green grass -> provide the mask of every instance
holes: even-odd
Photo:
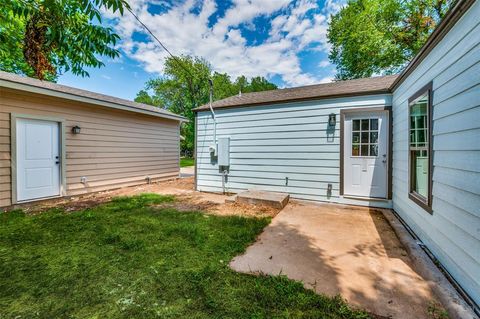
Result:
[[[195,165],[194,163],[194,159],[192,158],[181,158],[180,161],[180,167],[186,167]]]
[[[270,221],[266,219],[212,216],[198,212],[182,213],[170,208],[155,208],[154,204],[174,201],[173,197],[145,194],[141,196],[116,198],[110,203],[78,212],[66,213],[58,209],[29,217],[20,211],[0,214],[0,318],[232,318],[366,318],[366,313],[351,310],[341,299],[323,297],[303,288],[301,284],[282,277],[254,276],[236,273],[228,267],[228,262],[247,247]]]

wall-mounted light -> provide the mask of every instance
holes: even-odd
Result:
[[[328,122],[329,126],[335,126],[336,124],[336,114],[332,113],[328,115],[330,116],[329,117]]]
[[[81,132],[81,128],[80,127],[76,125],[77,126],[73,126],[71,131],[72,131],[73,134],[79,134]]]

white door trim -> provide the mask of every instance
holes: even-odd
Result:
[[[392,199],[392,178],[391,174],[392,160],[392,121],[391,106],[386,106],[384,107],[376,107],[354,108],[340,110],[340,198],[351,198],[360,200],[379,201],[387,201]],[[359,114],[363,113],[367,114],[372,112],[385,112],[388,120],[387,135],[387,143],[386,147],[387,157],[387,194],[386,198],[354,197],[350,197],[344,194],[344,181],[345,175],[344,169],[345,150],[344,152],[345,142],[345,129],[344,124],[346,115],[353,113],[357,113]]]
[[[17,119],[22,119],[45,120],[59,123],[59,134],[60,166],[60,195],[51,197],[52,198],[64,196],[66,195],[66,159],[65,126],[65,119],[56,117],[28,114],[11,113],[10,117],[11,149],[11,180],[12,204],[20,203],[18,202],[17,195],[17,136],[16,127]],[[27,202],[46,199],[41,197],[41,199],[28,200],[20,202]]]

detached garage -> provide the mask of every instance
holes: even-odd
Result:
[[[179,173],[179,127],[184,118],[158,108],[125,100],[3,72],[0,72],[0,207],[36,200],[69,195],[74,195],[175,178]]]

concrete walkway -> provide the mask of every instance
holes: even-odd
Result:
[[[189,166],[185,167],[181,167],[180,170],[180,178],[186,178],[191,177],[195,175],[195,166]]]
[[[256,243],[249,247],[244,255],[236,257],[231,263],[231,267],[239,272],[252,273],[264,273],[274,275],[282,274],[296,280],[302,281],[307,288],[313,289],[317,292],[332,296],[340,294],[351,304],[366,309],[374,314],[391,318],[429,318],[428,308],[435,300],[427,282],[412,269],[409,257],[380,211],[375,209],[338,205],[293,202],[288,204],[274,219],[259,237]]]

